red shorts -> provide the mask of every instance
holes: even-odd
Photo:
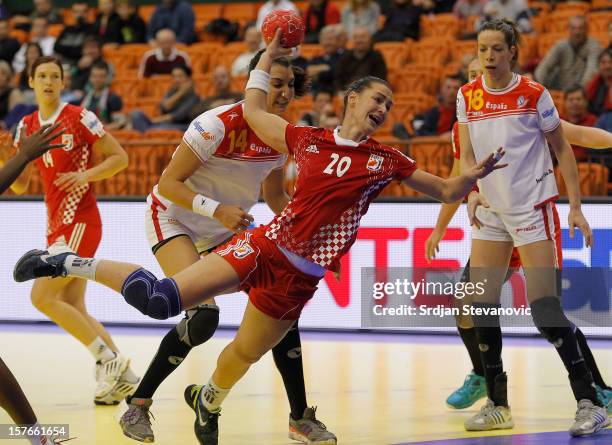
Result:
[[[304,306],[314,294],[321,278],[303,273],[293,266],[286,257],[273,242],[266,238],[262,229],[256,229],[233,237],[229,242],[215,249],[214,252],[224,258],[236,271],[240,279],[240,290],[249,289],[249,301],[260,311],[273,318],[280,320],[294,320],[298,319]]]
[[[51,234],[47,235],[47,244],[50,246],[58,241],[62,241],[70,247],[75,252],[80,256],[85,257],[93,257],[100,243],[102,235],[102,227],[98,220],[98,223],[80,222],[74,222],[73,224],[65,226]]]

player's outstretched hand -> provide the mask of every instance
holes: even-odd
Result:
[[[506,167],[509,164],[497,164],[505,154],[504,148],[500,147],[496,152],[492,153],[485,159],[467,171],[467,176],[474,180],[481,179],[489,175],[492,171]]]
[[[228,229],[235,233],[240,233],[246,230],[254,220],[253,216],[244,211],[241,207],[237,206],[219,204],[214,214],[214,218],[216,219]]]
[[[57,122],[52,125],[43,125],[40,129],[29,136],[26,136],[26,131],[27,129],[25,125],[22,126],[20,135],[19,152],[26,157],[28,161],[32,161],[42,155],[47,151],[54,148],[63,148],[65,144],[51,144],[51,141],[62,135],[64,130],[61,126],[61,122]]]
[[[475,226],[476,228],[480,229],[482,224],[481,223],[476,216],[476,211],[478,206],[482,205],[483,207],[488,208],[489,204],[485,197],[481,194],[475,191],[473,191],[469,194],[468,199],[467,207],[468,213],[468,217],[471,225]]]
[[[570,238],[574,237],[575,230],[576,226],[582,233],[585,239],[585,243],[587,247],[591,247],[593,244],[593,237],[592,230],[588,222],[584,216],[581,210],[579,209],[570,209],[568,217],[569,232]]]
[[[433,259],[434,259],[436,255],[439,251],[439,244],[445,233],[445,231],[441,231],[434,229],[430,235],[427,239],[425,243],[425,253],[428,264]]]
[[[281,57],[286,57],[290,56],[293,52],[293,48],[283,48],[281,45],[281,28],[277,29],[274,37],[266,47],[266,52],[272,60]]]

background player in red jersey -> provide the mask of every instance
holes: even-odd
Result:
[[[457,328],[471,359],[473,368],[464,381],[463,385],[451,394],[446,401],[448,406],[455,409],[464,409],[473,405],[478,400],[487,396],[483,365],[481,361],[472,318],[462,314],[457,317]],[[605,149],[612,146],[612,134],[604,130],[592,127],[578,126],[562,120],[561,124],[563,128],[565,137],[570,144],[597,149]],[[598,398],[603,405],[608,407],[609,414],[612,409],[612,391],[604,381],[583,333],[579,328],[575,327],[575,332],[578,343],[596,384]],[[449,204],[442,204],[437,222],[433,231],[426,241],[426,256],[428,261],[434,258],[439,249],[439,244],[443,237],[450,222],[461,204],[460,202]],[[460,144],[458,134],[458,123],[455,123],[452,132],[453,164],[450,176],[457,176],[460,171]],[[521,267],[520,256],[514,247],[509,265],[509,270],[504,281],[508,280],[512,274]],[[468,66],[468,74],[470,82],[483,73],[479,61],[476,57]],[[470,263],[468,259],[461,281],[468,281],[467,274]],[[556,231],[556,242],[561,246],[561,231]],[[460,301],[462,305],[471,304],[469,296]],[[454,299],[455,304],[461,300]]]
[[[60,123],[53,125],[47,125],[40,128],[29,136],[25,136],[25,127],[22,131],[19,152],[10,158],[1,160],[4,165],[0,172],[0,193],[6,191],[29,163],[53,148],[63,148],[64,144],[50,144],[61,134],[61,130],[57,131]],[[19,426],[33,426],[32,431],[40,430],[37,417],[16,379],[4,361],[0,357],[0,406],[7,411],[12,420]],[[37,433],[28,437],[31,445],[52,445],[52,441],[46,435]],[[0,142],[0,156],[12,150],[13,141],[5,139]]]
[[[263,142],[278,151],[295,155],[298,174],[294,196],[282,212],[268,225],[236,235],[231,241],[171,278],[159,280],[140,266],[91,258],[85,259],[69,253],[48,256],[44,251],[34,250],[25,254],[15,266],[14,277],[19,282],[39,276],[77,276],[94,280],[121,293],[127,302],[153,318],[163,319],[179,314],[183,308],[190,308],[215,295],[249,288],[249,301],[237,335],[220,355],[215,372],[206,386],[190,385],[185,391],[185,399],[196,413],[194,429],[200,444],[216,445],[218,441],[218,420],[221,403],[234,385],[262,356],[281,340],[299,317],[304,306],[313,295],[326,270],[337,270],[341,258],[355,241],[361,217],[366,213],[370,203],[391,180],[404,180],[406,184],[443,202],[454,202],[471,190],[477,180],[505,165],[496,165],[503,152],[492,153],[478,165],[467,169],[458,177],[445,180],[418,169],[413,161],[394,148],[380,144],[369,136],[385,121],[393,103],[391,90],[384,80],[371,77],[354,82],[345,95],[345,113],[342,126],[334,131],[311,127],[297,127],[266,111],[266,100],[272,61],[288,53],[280,47],[278,33],[251,73],[247,87],[244,114],[249,125]]]
[[[57,141],[63,144],[64,148],[50,150],[33,163],[39,171],[43,181],[48,214],[47,243],[50,250],[60,249],[67,244],[69,248],[84,255],[93,255],[98,247],[102,232],[100,215],[90,183],[110,177],[126,167],[128,161],[126,153],[113,137],[105,131],[95,114],[80,107],[60,102],[60,94],[63,87],[63,71],[59,60],[51,57],[40,57],[32,66],[29,82],[35,93],[39,110],[23,118],[18,127],[18,135],[21,128],[26,128],[26,135],[35,132],[43,125],[58,122],[62,123],[63,133]],[[129,360],[117,353],[117,348],[105,328],[86,311],[85,300],[86,281],[75,279],[50,280],[42,278],[34,283],[31,296],[33,305],[87,347],[95,358],[97,383],[94,399],[97,404],[109,404],[116,403],[132,391],[138,379],[129,368]],[[12,187],[16,193],[24,193],[27,189],[33,166],[29,165]],[[103,161],[96,165],[92,163],[93,152],[102,155]]]

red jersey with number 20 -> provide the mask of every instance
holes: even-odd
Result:
[[[99,223],[99,217],[94,194],[89,184],[68,190],[60,190],[54,183],[60,173],[85,171],[91,166],[92,158],[92,145],[106,133],[103,126],[95,114],[78,106],[62,103],[54,115],[43,121],[38,111],[24,117],[20,122],[17,129],[17,134],[19,138],[22,126],[26,124],[26,136],[36,132],[42,125],[60,122],[64,133],[52,142],[66,144],[65,148],[52,149],[36,160],[35,165],[39,169],[43,183],[48,214],[48,234],[52,234],[77,221],[87,220],[86,214],[93,212],[95,217],[90,218]]]
[[[327,269],[337,270],[340,258],[347,252],[355,241],[361,218],[367,211],[370,203],[390,181],[408,178],[417,168],[415,162],[392,147],[381,144],[371,138],[358,143],[343,138],[338,135],[338,128],[334,131],[311,127],[300,127],[289,124],[286,128],[285,137],[289,152],[296,160],[297,176],[294,196],[286,208],[266,226],[266,237],[287,250]]]

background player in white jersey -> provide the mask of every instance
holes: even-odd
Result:
[[[17,129],[27,127],[26,134],[30,134],[46,123],[61,122],[64,132],[56,141],[65,144],[64,148],[51,150],[31,164],[11,187],[17,193],[24,193],[27,189],[34,166],[39,170],[43,183],[48,216],[47,231],[47,242],[50,249],[67,244],[75,251],[93,255],[98,247],[101,237],[101,221],[95,197],[89,183],[110,177],[125,168],[128,162],[127,154],[113,137],[104,131],[102,124],[93,113],[82,108],[61,102],[60,96],[63,85],[63,70],[59,60],[52,57],[41,57],[35,61],[31,69],[29,83],[35,93],[38,110],[22,119]],[[133,390],[138,379],[129,367],[129,359],[120,355],[110,336],[103,326],[87,312],[85,301],[86,281],[73,279],[51,280],[45,278],[35,281],[31,294],[34,306],[83,344],[95,358],[97,385],[93,401],[97,404],[110,404],[117,403]],[[92,157],[95,152],[104,159],[100,163],[93,165]]]
[[[571,147],[564,138],[562,126],[551,96],[544,87],[510,70],[517,58],[519,33],[511,22],[495,20],[483,24],[478,33],[478,56],[485,73],[458,91],[457,110],[461,151],[461,169],[469,168],[487,155],[492,145],[503,146],[507,154],[508,168],[479,182],[480,192],[472,192],[468,199],[468,213],[473,229],[469,278],[471,282],[485,284],[485,293],[474,295],[474,308],[482,310],[482,314],[473,317],[486,380],[489,399],[479,413],[465,423],[466,430],[486,430],[512,428],[513,422],[507,399],[507,377],[503,370],[501,356],[502,340],[498,314],[500,290],[507,271],[513,247],[517,247],[524,267],[528,298],[534,323],[542,335],[555,346],[568,372],[571,387],[578,405],[575,420],[569,431],[575,436],[591,434],[608,425],[607,411],[598,400],[592,376],[583,358],[570,322],[563,313],[557,281],[558,259],[555,232],[560,229],[554,202],[558,195],[548,143],[554,152],[568,189],[570,208],[568,219],[571,237],[577,226],[585,236],[587,247],[592,243],[592,231],[582,213],[576,163]]]
[[[96,259],[85,260],[70,253],[47,256],[43,250],[30,251],[15,265],[14,276],[17,281],[29,280],[36,276],[78,276],[94,280],[121,293],[127,302],[153,318],[165,319],[218,294],[249,288],[249,301],[237,335],[220,355],[215,372],[206,386],[190,385],[185,391],[185,398],[196,414],[194,429],[200,444],[218,445],[218,420],[221,403],[235,384],[261,356],[279,342],[299,317],[304,306],[313,295],[326,270],[337,270],[341,259],[355,241],[361,217],[366,213],[370,203],[391,180],[402,180],[414,189],[445,202],[454,202],[471,190],[476,181],[498,168],[497,161],[504,153],[500,150],[476,166],[467,169],[458,177],[445,180],[418,169],[413,161],[394,148],[379,143],[370,136],[385,120],[393,104],[392,93],[386,81],[373,77],[362,78],[350,85],[344,99],[345,109],[342,126],[333,131],[312,127],[297,127],[266,111],[272,61],[288,52],[280,47],[279,32],[263,54],[247,85],[244,113],[249,125],[263,142],[279,151],[295,155],[298,174],[294,196],[282,212],[268,225],[236,235],[231,241],[171,278],[158,280],[149,272],[136,265]]]
[[[28,163],[39,157],[52,148],[63,148],[64,144],[50,144],[55,139],[62,133],[58,131],[59,123],[54,125],[44,126],[30,136],[26,136],[24,129],[20,138],[21,142],[18,153],[8,159],[4,157],[12,148],[12,139],[5,144],[5,139],[0,142],[0,154],[3,167],[0,171],[0,193],[5,192],[21,173]],[[4,361],[0,357],[0,407],[6,410],[10,417],[17,425],[27,427],[32,426],[31,431],[36,431],[27,438],[31,445],[50,445],[54,444],[44,433],[40,433],[41,429],[36,415],[27,398],[16,379]]]
[[[473,366],[472,370],[465,379],[463,385],[452,393],[447,399],[446,403],[450,407],[456,409],[462,409],[470,407],[478,400],[487,396],[483,367],[471,317],[467,315],[459,315],[456,320],[459,334],[469,354]],[[597,128],[580,126],[561,120],[565,137],[570,144],[591,148],[602,149],[612,147],[612,133]],[[596,385],[598,398],[603,405],[608,407],[608,412],[612,411],[612,390],[603,379],[584,335],[580,329],[574,326],[577,341],[588,367],[592,374]],[[426,241],[426,257],[429,262],[435,257],[442,239],[450,222],[461,204],[461,201],[451,204],[442,204],[435,228]],[[453,164],[450,176],[457,176],[460,172],[460,143],[458,139],[458,125],[456,122],[452,131]],[[483,73],[479,59],[475,58],[468,66],[468,75],[470,81],[474,80]],[[505,281],[507,281],[515,270],[521,267],[519,255],[515,247],[513,251]],[[470,263],[468,259],[462,280],[467,281],[467,273]],[[472,304],[468,299],[462,299],[461,304]],[[560,245],[561,232],[557,232],[556,236]],[[454,299],[455,304],[461,300]]]
[[[261,189],[265,201],[277,215],[290,200],[285,192],[283,168],[287,157],[261,142],[248,126],[243,115],[244,102],[222,106],[203,113],[191,123],[173,157],[148,199],[146,226],[150,246],[165,275],[171,277],[200,259],[200,254],[209,252],[247,227],[253,218],[247,213],[257,200]],[[185,318],[163,338],[156,355],[133,395],[127,398],[129,407],[120,422],[125,435],[144,442],[153,442],[154,437],[148,412],[154,393],[164,379],[180,365],[192,348],[204,343],[214,334],[219,322],[219,308],[211,298],[207,303],[187,312]],[[284,381],[291,409],[289,424],[291,438],[311,444],[336,444],[336,439],[315,416],[314,409],[307,407],[302,363],[300,335],[296,324],[272,350],[274,359]],[[275,59],[271,69],[270,90],[267,97],[267,111],[282,116],[295,95],[299,97],[306,93],[307,80],[302,68],[293,67],[287,58]],[[201,208],[201,199],[219,201],[212,216]],[[259,59],[260,52],[251,62],[251,70]]]

